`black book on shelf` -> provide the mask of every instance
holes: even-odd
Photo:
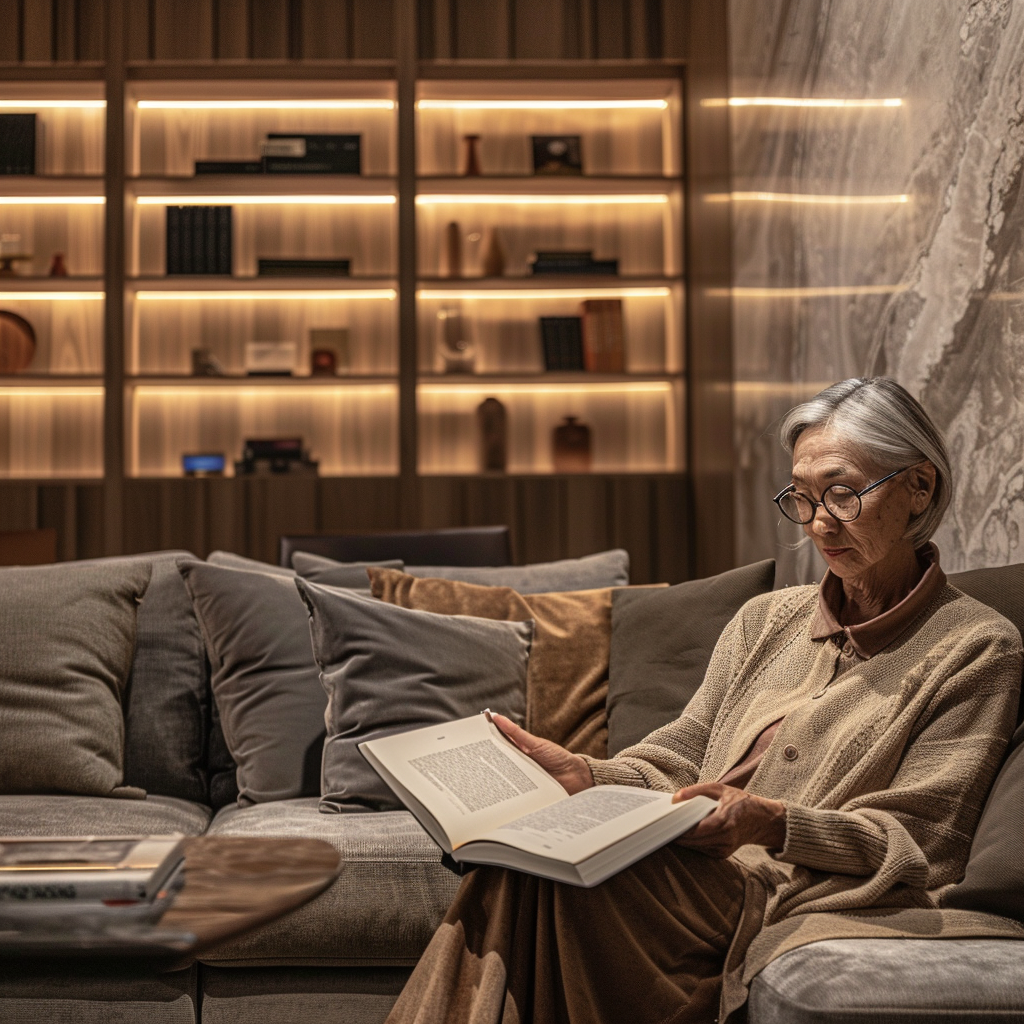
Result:
[[[194,260],[195,250],[193,238],[196,206],[181,206],[180,211],[181,258],[179,274],[190,275],[196,273]]]
[[[36,126],[36,113],[0,113],[0,175],[35,175]]]
[[[536,275],[551,274],[609,274],[614,275],[618,273],[618,259],[595,260],[591,251],[575,251],[555,252],[547,251],[537,253],[531,265],[532,273]]]
[[[578,316],[542,316],[540,321],[545,367],[546,371],[582,371],[584,367],[584,358],[582,338],[582,319]]]
[[[361,173],[361,135],[329,134],[269,133],[263,146],[264,152],[262,160],[263,170],[268,173],[313,174],[338,174],[357,175]]]
[[[258,160],[253,161],[243,160],[241,161],[195,161],[194,175],[243,174],[263,174],[263,169],[262,161]]]
[[[233,272],[233,253],[232,206],[215,206],[216,236],[216,263],[213,272],[219,275],[231,276]]]
[[[203,206],[194,206],[190,208],[193,214],[192,236],[193,254],[192,258],[193,274],[204,275],[209,272],[207,249],[207,217],[210,208]]]
[[[257,271],[259,276],[307,276],[311,277],[342,276],[349,276],[351,261],[347,259],[302,259],[280,258],[258,258]]]
[[[166,221],[165,244],[166,267],[165,272],[168,276],[181,274],[182,261],[181,244],[182,240],[181,221],[181,213],[183,208],[179,206],[167,206],[166,211]]]

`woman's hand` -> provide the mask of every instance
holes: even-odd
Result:
[[[673,795],[675,803],[700,795],[708,796],[719,801],[719,807],[687,832],[675,840],[677,844],[697,850],[717,859],[726,859],[743,845],[756,844],[772,849],[780,849],[784,846],[786,831],[786,809],[782,802],[753,795],[743,790],[718,783],[708,783],[685,787]]]
[[[488,712],[488,717],[511,742],[555,778],[570,795],[595,785],[589,766],[583,758],[566,750],[554,742],[534,736],[503,715]]]

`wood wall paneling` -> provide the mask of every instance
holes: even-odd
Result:
[[[213,25],[214,33],[213,48],[214,56],[220,59],[244,59],[250,56],[253,50],[251,31],[253,25],[250,17],[248,0],[218,0],[215,7]]]
[[[152,58],[160,60],[208,60],[213,57],[213,0],[157,0],[152,9]]]
[[[352,56],[361,59],[383,59],[394,58],[396,54],[395,26],[399,8],[404,5],[405,0],[401,0],[396,4],[395,0],[350,0],[352,7]],[[414,60],[417,53],[414,41],[410,57]],[[415,15],[415,3],[411,9]]]
[[[249,4],[249,12],[251,48],[250,56],[255,59],[283,59],[290,56],[291,4],[289,0],[261,0]]]
[[[52,0],[22,0],[23,21],[22,26],[22,60],[37,62],[53,60],[52,46],[53,42],[53,7]]]
[[[347,0],[302,0],[301,15],[301,53],[307,59],[347,59],[351,53],[351,7]]]
[[[507,59],[510,55],[510,14],[509,5],[513,0],[492,0],[488,3],[481,3],[477,0],[450,0],[454,7],[453,56],[462,59]]]
[[[549,0],[517,0],[513,7],[514,21],[513,54],[516,59],[533,59],[556,58],[563,56],[566,48],[564,39],[565,9],[571,5],[554,3]]]
[[[0,486],[0,531],[15,531],[55,528],[58,536],[57,546],[58,558],[62,561],[103,556],[103,497],[101,484],[54,483],[50,484],[3,482]]]
[[[0,61],[18,61],[23,59],[22,50],[22,27],[21,18],[22,10],[20,0],[0,0],[0,47]]]

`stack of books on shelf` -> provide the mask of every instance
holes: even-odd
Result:
[[[0,113],[0,175],[35,175],[36,124],[36,115],[32,113]]]
[[[171,275],[232,275],[232,206],[206,206],[190,205],[186,206],[167,206],[166,211],[166,274]]]
[[[326,134],[270,133],[261,144],[261,158],[249,160],[199,160],[195,162],[195,175],[224,174],[320,174],[359,175],[361,171],[361,136],[357,134]]]
[[[549,371],[586,371],[600,373],[625,373],[625,348],[621,299],[590,299],[581,303],[581,316],[542,316],[540,323],[545,369]]]
[[[592,251],[587,251],[547,251],[537,252],[531,266],[533,275],[570,274],[583,274],[618,275],[618,259],[594,259]]]

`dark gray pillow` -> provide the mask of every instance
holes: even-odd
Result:
[[[524,722],[527,667],[534,622],[504,622],[404,609],[354,592],[322,586],[299,578],[294,582],[309,610],[312,644],[328,699],[328,734],[324,749],[320,810],[326,812],[400,809],[402,805],[360,753],[357,745],[362,741],[475,714],[490,706],[520,723]]]
[[[152,578],[138,612],[135,654],[126,694],[124,770],[125,783],[157,794],[208,804],[207,739],[211,725],[211,706],[208,662],[202,636],[188,592],[176,565],[181,560],[196,561],[189,552],[163,552],[130,558],[125,561],[144,561],[152,566]]]
[[[588,590],[629,585],[629,553],[620,548],[583,557],[522,566],[492,567],[408,566],[403,570],[410,575],[423,578],[438,578],[484,585],[509,587],[522,594]]]
[[[290,577],[232,569],[198,562],[179,564],[200,624],[212,669],[212,688],[227,746],[237,766],[238,803],[244,805],[319,794],[319,768],[323,744],[326,701],[310,644],[307,612]]]
[[[773,588],[775,560],[766,560],[700,580],[689,581],[666,589],[628,589],[613,593],[608,703],[609,757],[642,739],[651,732],[677,718],[701,684],[720,633],[746,601]]]
[[[0,579],[0,791],[10,794],[52,793],[144,797],[144,791],[123,786],[124,722],[122,704],[132,662],[136,636],[136,610],[149,582],[152,568],[146,562],[116,562],[1,569]]]
[[[341,562],[319,555],[297,551],[292,554],[292,563],[298,575],[304,578],[326,585],[369,592],[370,584],[366,571],[370,567],[404,570],[404,562],[398,559],[374,562]]]
[[[296,574],[293,569],[252,559],[229,552],[216,549],[207,556],[207,563],[221,567],[245,570],[292,578]]]

